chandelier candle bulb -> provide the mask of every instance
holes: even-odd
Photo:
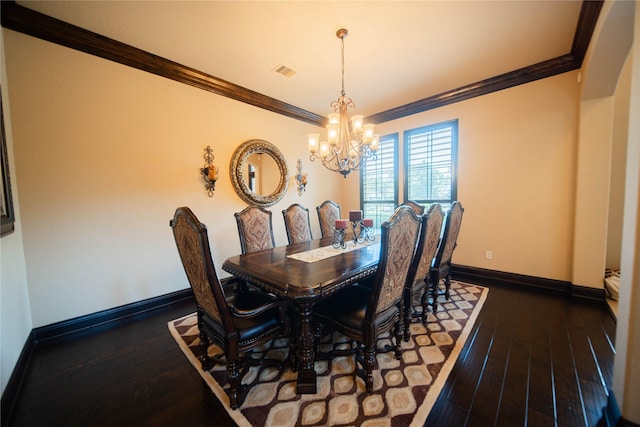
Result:
[[[310,153],[315,153],[318,151],[319,143],[319,134],[309,134],[308,137],[308,148]]]
[[[373,142],[374,138],[374,125],[372,124],[367,124],[363,126],[363,142],[370,145]]]
[[[347,220],[345,219],[339,219],[335,220],[335,228],[338,230],[343,230],[347,228]]]
[[[326,158],[329,154],[329,152],[330,150],[328,145],[327,142],[322,142],[320,146],[320,157],[322,158]]]
[[[349,213],[349,217],[350,221],[355,222],[353,221],[358,221],[362,220],[362,211],[360,210],[350,210]]]
[[[361,131],[363,126],[363,116],[361,115],[355,115],[353,116],[352,117],[352,123],[353,131],[357,133]]]
[[[373,139],[370,145],[372,151],[376,152],[379,148],[379,134],[374,134]]]
[[[329,143],[333,146],[337,145],[338,141],[339,131],[338,127],[340,126],[337,124],[330,124],[328,125],[327,126],[327,138]]]

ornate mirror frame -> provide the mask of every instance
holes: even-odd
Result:
[[[235,191],[242,200],[249,204],[257,205],[265,207],[270,206],[278,202],[283,197],[287,190],[288,186],[288,171],[285,159],[279,149],[269,142],[258,139],[254,139],[243,142],[234,152],[231,159],[229,171],[232,184]],[[258,153],[267,154],[274,160],[279,170],[280,178],[277,187],[273,193],[269,195],[260,195],[253,192],[249,189],[245,175],[246,168],[244,166],[247,159],[253,154]]]

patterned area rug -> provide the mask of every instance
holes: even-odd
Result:
[[[371,426],[422,426],[439,394],[464,344],[488,293],[487,288],[452,280],[450,300],[445,302],[442,296],[436,314],[429,313],[427,326],[419,322],[411,324],[411,340],[403,343],[403,361],[396,360],[392,352],[377,354],[378,369],[374,371],[374,391],[366,394],[363,381],[354,375],[355,364],[353,356],[337,357],[329,361],[317,361],[314,366],[317,373],[317,394],[301,395],[295,393],[296,374],[288,368],[268,367],[252,367],[243,379],[243,383],[252,385],[242,406],[237,410],[231,410],[225,390],[226,384],[226,367],[222,364],[215,365],[208,373],[201,369],[196,313],[168,322],[169,330],[186,356],[225,407],[233,420],[240,426],[318,426],[348,425]],[[265,357],[286,360],[288,352],[288,339],[279,339],[271,342],[258,352],[253,352],[253,357]],[[322,338],[321,349],[350,346],[346,339],[335,333]],[[208,352],[212,356],[222,352],[218,346],[211,345]],[[389,337],[382,337],[378,344],[381,348],[390,342]]]

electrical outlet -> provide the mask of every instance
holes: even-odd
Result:
[[[485,259],[490,260],[494,259],[493,258],[493,252],[488,250],[486,251],[485,252]]]

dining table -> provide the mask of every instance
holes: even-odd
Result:
[[[314,329],[312,321],[314,304],[346,287],[375,275],[379,259],[380,251],[379,238],[362,243],[347,242],[346,247],[333,247],[334,238],[325,238],[233,256],[227,259],[223,264],[222,269],[230,274],[280,298],[290,301],[298,316],[294,330],[296,334],[296,351],[292,359],[293,369],[297,371],[297,380],[296,391],[300,394],[312,394],[317,393],[314,350],[315,338]]]

